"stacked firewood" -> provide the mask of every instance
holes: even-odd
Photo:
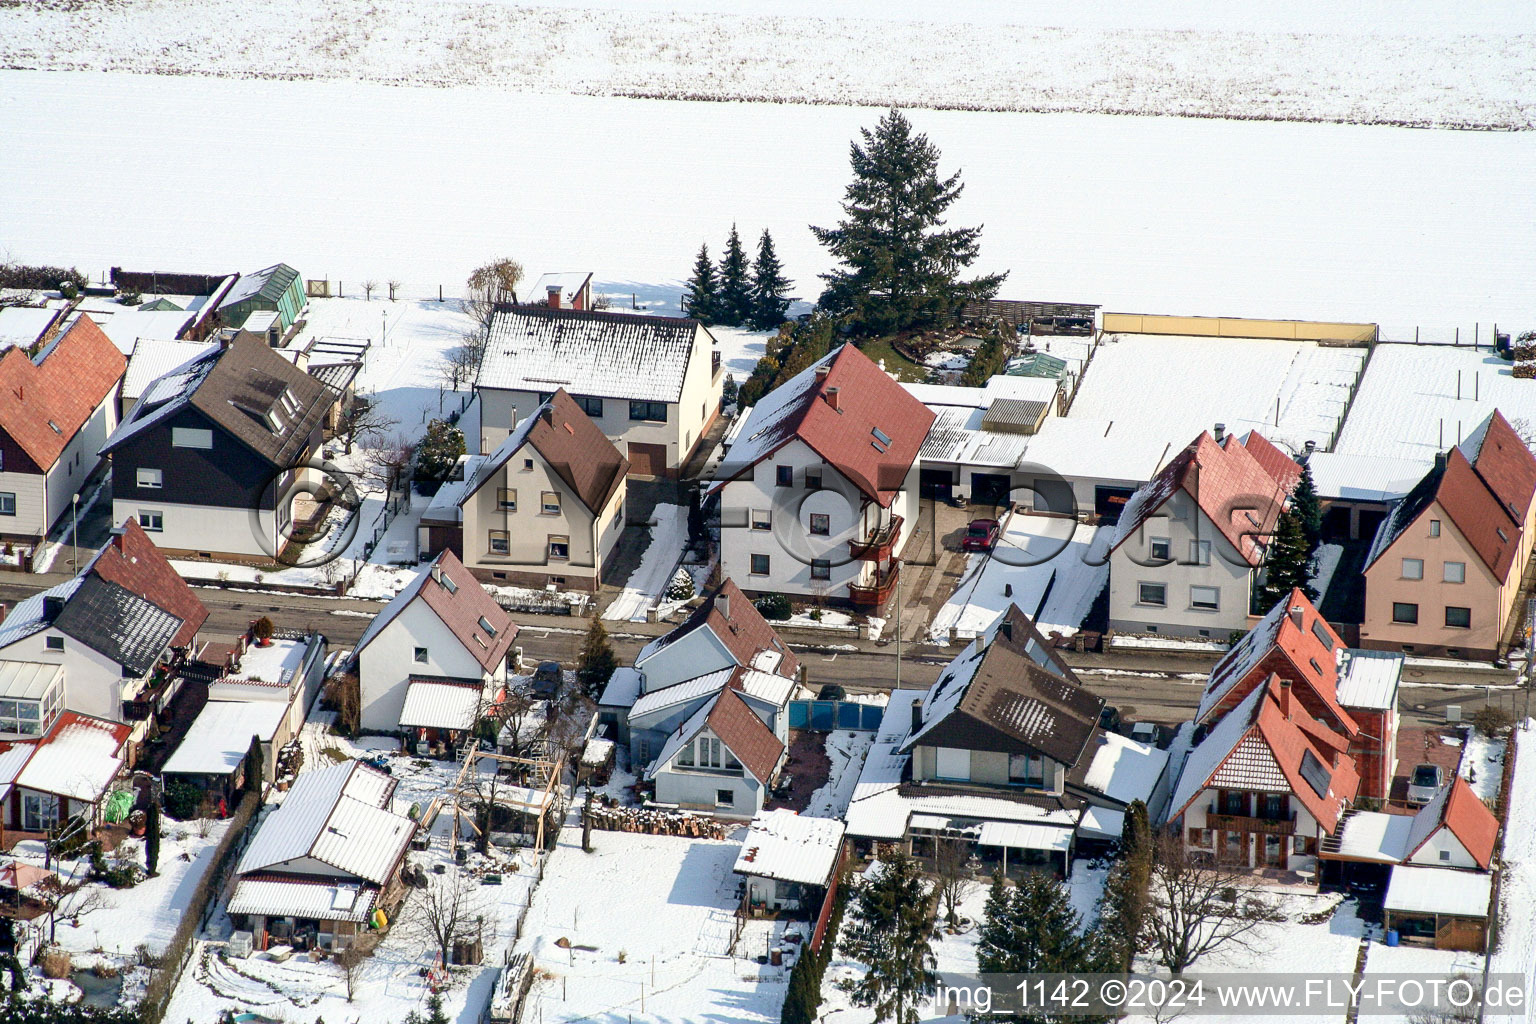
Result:
[[[601,830],[724,840],[735,827],[710,818],[679,812],[627,807],[611,807],[594,806],[590,811],[592,827]]]

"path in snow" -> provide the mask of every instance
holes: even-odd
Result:
[[[644,552],[641,563],[631,575],[627,584],[600,616],[606,620],[644,622],[647,610],[659,602],[679,563],[687,536],[687,509],[682,506],[663,503],[656,506],[653,515],[656,524],[650,527],[650,541]]]

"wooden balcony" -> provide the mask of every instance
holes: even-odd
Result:
[[[850,541],[850,553],[853,558],[861,560],[880,562],[888,561],[894,553],[899,543],[904,520],[902,516],[893,516],[888,523],[874,531],[862,541]]]
[[[882,573],[875,573],[870,583],[866,584],[849,583],[850,598],[855,607],[875,609],[882,607],[894,592],[897,582],[900,562],[893,562],[889,568]]]
[[[1238,815],[1217,814],[1213,807],[1207,811],[1205,828],[1221,831],[1234,831],[1267,834],[1290,835],[1295,834],[1296,816],[1294,812],[1283,818],[1276,819]]]

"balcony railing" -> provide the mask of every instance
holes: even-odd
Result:
[[[850,600],[856,607],[867,608],[878,608],[884,605],[896,588],[900,564],[894,561],[886,571],[875,573],[869,583],[849,583]]]
[[[122,704],[122,717],[127,722],[136,722],[148,720],[154,710],[154,705],[152,701],[144,700],[124,700]]]
[[[712,379],[719,377],[722,367],[722,354],[718,351],[711,352]]]
[[[1207,810],[1206,828],[1214,830],[1290,835],[1295,833],[1296,817],[1294,812],[1279,818],[1224,814],[1217,813],[1212,804]]]
[[[898,546],[904,521],[902,516],[893,516],[889,522],[873,531],[863,541],[850,541],[850,549],[851,557],[862,560],[879,562],[889,560]]]

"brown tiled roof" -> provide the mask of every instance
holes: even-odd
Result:
[[[233,341],[191,397],[191,404],[274,465],[283,465],[306,454],[307,441],[333,404],[333,396],[324,385],[274,352],[264,341],[245,335]],[[284,410],[278,413],[279,430],[274,431],[264,418],[269,409],[280,408],[280,400],[286,388],[298,402],[298,414],[289,417]]]
[[[1443,805],[1442,822],[1457,838],[1468,852],[1485,871],[1490,865],[1499,826],[1497,818],[1477,796],[1464,777],[1457,775],[1450,784],[1450,791]],[[1403,860],[1409,859],[1433,834],[1431,830],[1415,848],[1407,851]]]
[[[526,435],[528,442],[594,514],[600,513],[625,479],[629,463],[616,447],[561,387],[536,413]]]
[[[730,652],[739,665],[752,668],[754,660],[761,652],[770,651],[781,654],[782,658],[775,672],[780,675],[792,677],[798,673],[800,665],[797,658],[755,606],[729,577],[705,598],[703,603],[672,631],[648,645],[637,660],[642,660],[650,654],[672,644],[700,628],[708,628]]]
[[[492,671],[506,656],[519,631],[509,614],[496,603],[476,579],[450,551],[444,550],[421,582],[419,595],[487,672]],[[434,577],[434,570],[440,570],[456,587],[452,592]],[[488,634],[478,622],[482,616],[493,626],[494,635]]]
[[[1436,495],[1437,500],[1482,561],[1501,582],[1508,577],[1517,551],[1520,526],[1459,449],[1451,449]]]
[[[24,349],[13,347],[0,356],[0,426],[43,472],[53,466],[68,443],[120,381],[126,369],[126,358],[89,317],[82,314],[53,346],[40,364],[34,364]]]
[[[728,687],[720,692],[706,720],[709,727],[758,781],[766,785],[770,780],[785,746],[762,720],[745,702],[734,688]]]
[[[88,571],[109,582],[115,583],[180,618],[182,625],[171,642],[172,646],[183,647],[189,645],[209,615],[207,609],[192,589],[169,563],[131,515],[120,530],[116,531],[90,565]]]
[[[1536,457],[1499,411],[1495,410],[1462,446],[1477,473],[1517,522],[1523,522],[1536,492]]]
[[[1273,478],[1289,493],[1300,479],[1302,468],[1287,454],[1256,431],[1251,431],[1242,438],[1241,444],[1269,475]],[[1230,435],[1226,441],[1227,446],[1235,443]]]

